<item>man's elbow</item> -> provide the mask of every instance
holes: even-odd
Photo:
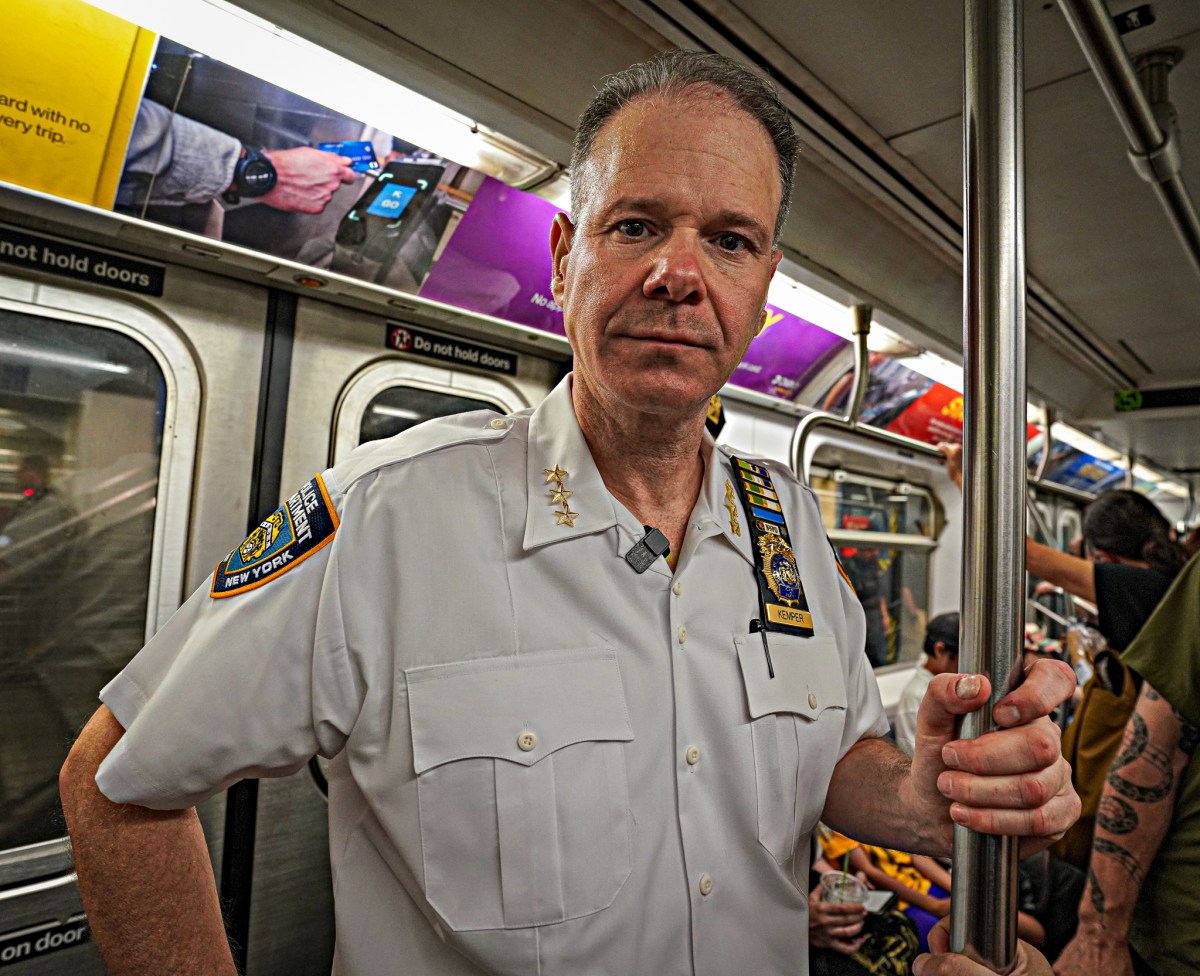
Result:
[[[101,706],[84,727],[70,751],[59,772],[59,788],[65,815],[70,829],[77,813],[96,800],[106,800],[100,792],[95,779],[97,770],[124,733],[124,729],[105,705]]]

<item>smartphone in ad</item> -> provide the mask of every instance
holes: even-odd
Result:
[[[380,192],[376,194],[365,210],[366,214],[383,218],[393,221],[402,219],[406,211],[419,191],[417,187],[398,184],[393,182],[384,186]]]
[[[890,910],[894,906],[898,899],[895,892],[882,889],[868,890],[864,903],[864,907],[869,913],[876,914]]]
[[[325,142],[319,143],[317,148],[323,151],[335,153],[350,160],[352,169],[356,172],[366,172],[377,171],[380,167],[372,143],[368,141],[345,141],[341,142]]]
[[[337,244],[351,251],[355,259],[383,262],[391,260],[416,228],[444,173],[444,164],[438,163],[392,161],[385,166],[339,223],[335,238]]]

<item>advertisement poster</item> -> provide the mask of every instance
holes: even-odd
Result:
[[[176,40],[156,35],[77,0],[8,0],[6,31],[0,38],[0,180],[328,271],[563,336],[562,314],[549,289],[552,268],[547,240],[557,206],[211,57]],[[779,308],[768,307],[768,321],[730,381],[732,385],[790,401],[846,345],[845,341]]]
[[[549,247],[550,226],[559,208],[547,201],[489,177],[484,180],[420,290],[420,296],[519,323],[559,335],[565,335],[561,310],[550,293],[552,262]]]
[[[792,401],[815,373],[827,364],[832,357],[849,345],[847,341],[784,310],[768,305],[766,327],[751,343],[745,356],[730,379],[731,385]]]
[[[886,428],[935,385],[934,381],[879,352],[871,352],[868,360],[869,380],[859,419],[874,426]],[[834,383],[822,398],[819,405],[821,409],[836,413],[845,413],[853,383],[853,369],[850,369]],[[960,416],[960,433],[957,439],[961,440],[961,420]]]
[[[105,208],[111,207],[122,167],[126,146],[153,49],[154,36],[123,20],[75,0],[6,0],[0,42],[0,180],[77,202]]]
[[[482,181],[482,175],[202,54],[172,40],[160,38],[132,132],[114,206],[117,211],[406,292],[416,292],[431,266],[436,252]]]
[[[1116,463],[1098,458],[1067,445],[1055,444],[1044,476],[1045,480],[1083,491],[1094,493],[1121,486],[1124,480],[1124,468]],[[1041,452],[1036,451],[1030,465],[1035,471]]]
[[[908,405],[905,410],[886,426],[886,430],[928,443],[961,443],[963,436],[963,416],[964,404],[963,395],[939,383],[933,382],[927,390]]]

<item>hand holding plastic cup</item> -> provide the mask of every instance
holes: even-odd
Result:
[[[822,902],[831,903],[864,903],[867,896],[867,889],[865,884],[855,876],[836,871],[821,873],[820,880],[820,898]]]

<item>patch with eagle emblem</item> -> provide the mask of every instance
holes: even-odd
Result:
[[[317,475],[258,525],[243,542],[218,565],[213,575],[210,597],[224,598],[254,589],[283,574],[325,546],[333,537],[340,523],[321,476]]]

